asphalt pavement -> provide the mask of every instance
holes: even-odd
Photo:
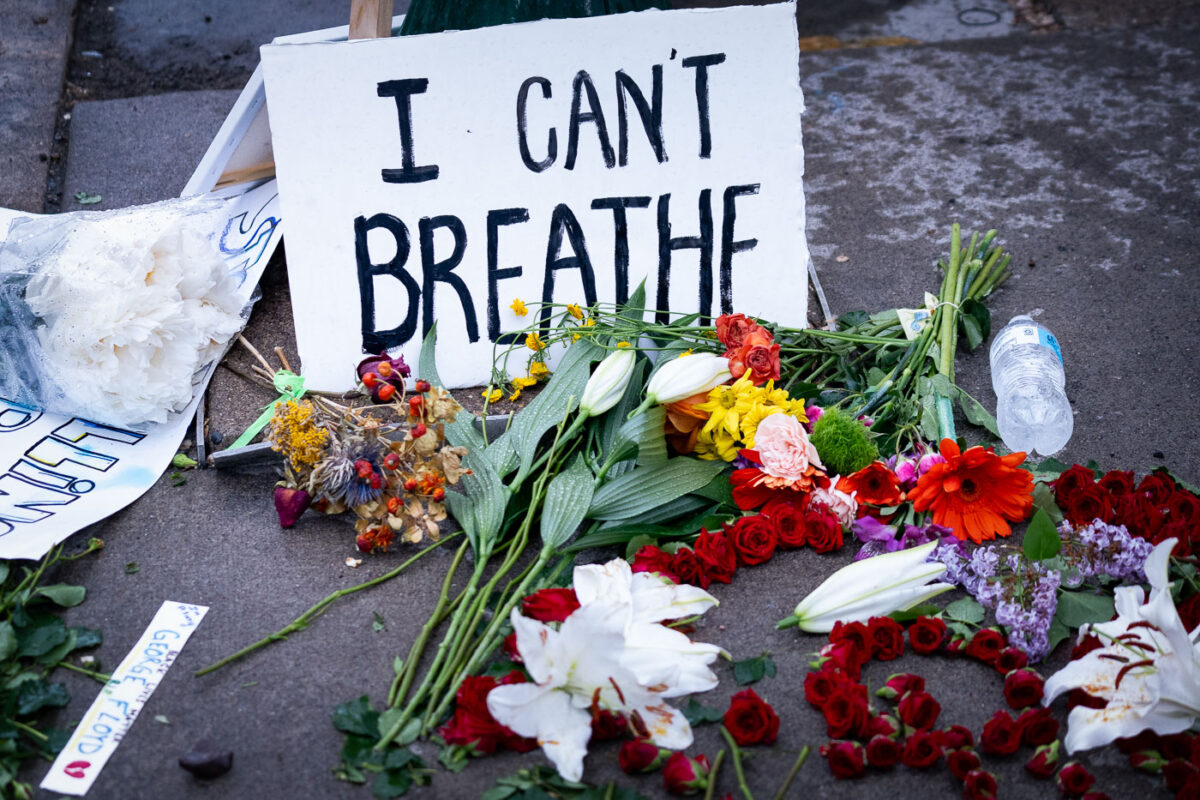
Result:
[[[1015,313],[1031,312],[1061,339],[1076,435],[1058,458],[1144,472],[1164,464],[1193,483],[1200,479],[1200,447],[1189,426],[1200,417],[1196,349],[1200,199],[1200,43],[1189,3],[1175,4],[1158,16],[1100,14],[1088,3],[1063,3],[1046,33],[998,20],[985,37],[962,22],[963,3],[855,1],[836,11],[801,7],[801,35],[825,36],[847,46],[877,37],[908,41],[889,47],[846,47],[801,54],[809,246],[834,312],[915,305],[940,282],[932,263],[946,250],[951,222],[972,229],[995,228],[1014,257],[1014,277],[989,301],[996,329]],[[334,780],[341,738],[329,721],[334,706],[366,693],[377,699],[387,691],[393,656],[407,649],[435,598],[451,554],[438,550],[395,581],[342,600],[304,631],[218,673],[195,679],[193,671],[282,626],[329,593],[385,573],[409,555],[402,549],[347,568],[354,533],[342,520],[310,516],[291,532],[279,530],[271,504],[272,473],[189,472],[183,487],[163,479],[135,504],[76,537],[101,536],[105,550],[62,569],[57,579],[86,584],[90,595],[68,621],[104,630],[100,660],[110,668],[124,656],[164,599],[207,604],[212,609],[88,795],[94,798],[366,798],[370,791]],[[271,36],[344,22],[343,3],[185,1],[171,8],[147,0],[59,3],[45,23],[22,23],[26,3],[0,0],[0,76],[29,37],[53,28],[69,40],[73,13],[80,15],[73,46],[29,70],[25,89],[0,88],[0,129],[20,144],[0,140],[16,166],[0,171],[0,197],[15,207],[41,212],[49,181],[61,179],[64,211],[76,190],[102,194],[106,207],[175,196],[254,64],[254,47]],[[770,796],[801,745],[824,742],[824,721],[803,699],[801,680],[820,638],[775,631],[772,624],[852,553],[783,553],[767,565],[742,571],[694,634],[743,658],[771,652],[779,673],[755,686],[783,718],[779,742],[753,759],[747,777],[756,796]],[[973,662],[908,657],[894,665],[873,665],[866,677],[877,686],[890,671],[918,670],[943,705],[942,720],[978,729],[1002,702],[1001,682]],[[800,774],[791,796],[877,798],[960,792],[947,771],[898,770],[847,784],[833,781],[823,761],[814,757]],[[221,369],[208,397],[210,427],[226,445],[270,398],[229,369]],[[293,348],[283,251],[271,262],[247,336],[261,346]],[[461,774],[438,773],[430,797],[476,797],[502,775],[542,762],[540,755],[480,758]],[[1103,750],[1082,758],[1113,798],[1162,795],[1161,781],[1132,772],[1118,752]],[[236,753],[232,772],[210,783],[197,782],[174,762],[204,736],[222,742]],[[616,769],[614,745],[601,745],[586,763],[589,781],[617,780],[651,796],[663,795],[659,777],[627,778]],[[1003,797],[1056,796],[1054,787],[1025,777],[1020,758],[988,760],[1000,776]],[[994,409],[985,350],[959,357],[958,382]],[[78,720],[98,688],[81,675],[65,674],[74,699],[57,720]],[[707,704],[724,708],[736,687],[727,664]],[[692,751],[714,755],[720,745],[714,726],[704,726]],[[51,151],[56,131],[67,162],[27,162]],[[737,790],[731,770],[725,769],[718,794]],[[24,777],[37,781],[47,766],[38,763]],[[21,134],[13,120],[41,119]],[[417,745],[431,764],[436,748]],[[1062,664],[1061,651],[1043,669]]]

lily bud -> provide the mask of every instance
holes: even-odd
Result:
[[[625,392],[632,375],[636,359],[636,352],[632,349],[616,349],[602,360],[590,378],[584,390],[580,403],[580,410],[588,417],[598,416],[606,412],[616,405]]]
[[[647,389],[647,399],[656,404],[662,405],[680,401],[701,392],[706,392],[727,382],[731,377],[727,358],[708,353],[697,353],[678,358],[663,365],[650,379]]]
[[[910,608],[953,588],[953,584],[931,581],[947,570],[944,564],[926,562],[926,558],[939,542],[933,541],[921,546],[854,562],[836,571],[797,605],[793,616],[778,623],[779,628],[795,625],[806,631],[828,633],[836,622],[866,621],[872,617],[883,616]]]

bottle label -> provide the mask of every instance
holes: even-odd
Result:
[[[1056,355],[1061,364],[1063,360],[1061,350],[1058,341],[1054,335],[1044,328],[1038,328],[1039,338],[1039,343],[1044,346],[1052,350]]]
[[[1050,349],[1056,356],[1061,364],[1063,359],[1059,343],[1055,336],[1047,330],[1034,324],[1027,324],[1018,326],[1004,332],[1005,346],[1023,344],[1036,344]]]

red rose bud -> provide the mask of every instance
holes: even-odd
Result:
[[[866,747],[866,757],[870,766],[881,769],[889,769],[899,762],[902,754],[902,747],[898,742],[887,736],[877,734],[871,738]]]
[[[730,706],[723,718],[723,724],[738,745],[743,746],[773,743],[777,737],[780,721],[778,716],[771,706],[759,697],[753,689],[745,689],[732,696]]]
[[[899,673],[889,676],[883,687],[876,691],[876,695],[884,699],[891,700],[912,691],[920,692],[924,690],[925,684],[923,677],[910,673]]]
[[[921,616],[917,618],[908,628],[909,645],[916,654],[927,655],[935,653],[943,647],[947,638],[947,627],[941,619]]]
[[[1195,762],[1193,747],[1194,736],[1189,733],[1179,733],[1160,736],[1157,743],[1157,747],[1169,761],[1178,758]]]
[[[1001,650],[997,655],[995,666],[999,673],[1006,675],[1013,670],[1024,668],[1028,662],[1028,657],[1024,652],[1015,647],[1010,646]]]
[[[738,565],[737,554],[725,531],[719,530],[711,533],[703,527],[693,546],[694,552],[702,570],[710,581],[730,584]]]
[[[1006,645],[1003,635],[994,629],[986,628],[976,632],[964,650],[967,655],[985,663],[995,664],[999,653]]]
[[[894,716],[883,714],[876,714],[871,716],[864,731],[864,735],[868,736],[881,735],[891,738],[897,737],[902,729],[899,722]]]
[[[863,775],[865,771],[864,756],[864,749],[859,743],[851,741],[836,741],[820,747],[820,754],[826,758],[831,772],[837,779],[857,778]]]
[[[949,751],[946,756],[948,769],[954,777],[962,782],[970,772],[979,768],[981,763],[979,756],[974,749],[968,747]]]
[[[418,422],[418,423],[412,426],[411,431],[412,437],[415,439],[423,437],[427,432],[427,426],[423,423]]]
[[[1005,700],[1011,708],[1018,709],[1027,708],[1036,704],[1041,700],[1044,694],[1043,688],[1044,680],[1036,671],[1029,669],[1019,669],[1011,672],[1005,677],[1004,692]]]
[[[1010,755],[1017,751],[1021,743],[1021,732],[1016,723],[1006,711],[997,711],[989,721],[985,724],[980,737],[980,745],[983,751],[991,755]]]
[[[522,599],[522,611],[524,615],[540,622],[562,622],[573,612],[581,606],[573,588],[546,588],[538,591]]]
[[[431,384],[427,381],[423,380],[418,380],[414,385],[415,391],[419,393],[424,393],[429,392],[431,388]]]
[[[690,759],[682,752],[676,752],[667,760],[663,769],[664,786],[669,793],[680,795],[688,795],[697,793],[707,787],[710,764],[704,755],[699,755],[694,759]]]
[[[955,636],[946,645],[943,652],[947,656],[952,657],[956,657],[964,654],[968,643],[965,639]]]
[[[1161,754],[1156,751],[1150,750],[1146,750],[1130,754],[1129,759],[1130,765],[1137,770],[1150,774],[1161,774],[1163,767],[1167,764],[1167,760],[1163,758]]]
[[[1197,772],[1197,767],[1186,760],[1177,758],[1169,761],[1163,766],[1162,773],[1167,789],[1173,792],[1179,792],[1190,778]]]
[[[942,748],[936,735],[924,730],[918,730],[910,734],[906,739],[903,750],[901,760],[904,765],[911,768],[928,768],[934,765],[942,756]]]
[[[1032,757],[1025,763],[1025,770],[1034,777],[1040,779],[1049,779],[1057,769],[1059,761],[1059,741],[1054,741],[1053,743],[1039,746]]]
[[[1049,744],[1057,739],[1059,728],[1059,722],[1051,713],[1049,709],[1043,708],[1027,709],[1018,719],[1017,724],[1021,731],[1023,744],[1036,747]]]
[[[932,728],[940,714],[941,706],[930,694],[922,691],[910,691],[903,695],[897,707],[900,720],[908,727],[918,730],[928,730]]]
[[[768,518],[759,514],[740,517],[728,530],[731,543],[740,563],[749,566],[759,565],[771,559],[778,543],[778,534]]]
[[[628,774],[648,773],[658,770],[671,754],[671,751],[660,748],[644,739],[624,741],[618,753],[618,761],[622,770]]]
[[[896,621],[888,617],[874,617],[869,619],[868,626],[872,649],[872,656],[881,661],[893,660],[902,655],[904,650],[903,627]]]
[[[1151,730],[1144,730],[1134,736],[1118,738],[1114,743],[1121,752],[1127,755],[1144,750],[1159,750],[1159,736]]]
[[[1079,796],[1085,793],[1094,782],[1094,778],[1084,766],[1077,762],[1070,762],[1062,767],[1057,777],[1057,782],[1061,792],[1069,797]]]
[[[998,787],[996,779],[991,773],[979,769],[969,772],[964,779],[964,800],[991,800],[997,796]]]
[[[970,729],[961,725],[952,725],[942,731],[943,744],[949,750],[957,749],[974,746],[974,738]]]
[[[827,723],[827,733],[831,739],[838,739],[860,735],[868,720],[869,710],[865,687],[859,684],[843,684],[834,689],[822,710]]]
[[[677,575],[672,571],[673,556],[654,545],[645,545],[636,552],[631,563],[632,572],[644,572],[657,573],[667,577],[674,581],[679,583]]]
[[[607,741],[622,738],[629,732],[630,726],[624,715],[601,708],[598,714],[594,714],[591,722],[592,734],[591,741]]]
[[[293,527],[311,503],[311,497],[308,492],[302,489],[280,486],[274,488],[274,503],[281,527],[286,529]]]

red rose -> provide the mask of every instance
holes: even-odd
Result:
[[[931,730],[941,712],[941,706],[932,695],[922,691],[910,691],[901,698],[897,709],[900,720],[910,727],[919,730]]]
[[[1189,733],[1177,733],[1158,737],[1157,747],[1168,760],[1181,759],[1192,761],[1194,736]]]
[[[506,636],[502,643],[502,649],[506,657],[510,660],[516,663],[523,663],[523,658],[521,657],[516,644],[516,633],[514,632]]]
[[[865,651],[848,641],[828,644],[818,653],[823,660],[822,669],[837,669],[856,681],[860,675],[862,666],[869,658],[869,651]]]
[[[1189,598],[1178,605],[1177,609],[1185,630],[1192,631],[1200,622],[1200,593],[1189,596]]]
[[[761,327],[748,333],[737,351],[728,350],[726,354],[728,359],[730,375],[736,380],[740,378],[749,371],[753,385],[760,386],[768,380],[778,380],[780,376],[780,345],[774,342],[771,334]]]
[[[1106,490],[1096,484],[1091,484],[1070,495],[1062,509],[1067,520],[1074,525],[1080,526],[1089,524],[1096,518],[1108,523],[1112,520],[1114,512],[1112,499]]]
[[[872,644],[872,656],[881,661],[891,661],[902,655],[904,650],[903,627],[896,621],[888,617],[871,617],[867,623]]]
[[[977,753],[970,747],[950,750],[946,754],[948,768],[952,775],[959,780],[965,780],[967,774],[980,767],[981,762]]]
[[[1088,486],[1094,485],[1095,479],[1095,474],[1093,470],[1087,467],[1077,464],[1060,474],[1058,478],[1050,484],[1054,491],[1055,502],[1060,508],[1064,508],[1069,497]]]
[[[1005,675],[1014,670],[1024,668],[1028,662],[1028,658],[1026,654],[1018,648],[1011,646],[1003,648],[997,655],[997,658],[994,666],[1000,674]]]
[[[888,677],[883,687],[876,691],[876,696],[889,700],[901,697],[910,692],[923,692],[925,687],[924,679],[920,676],[909,673],[898,673]]]
[[[632,572],[647,572],[660,574],[678,583],[680,578],[672,571],[673,556],[654,545],[645,545],[638,550],[634,556],[631,566]]]
[[[953,725],[942,730],[943,744],[948,750],[952,749],[969,748],[974,746],[974,738],[970,729],[962,725]]]
[[[647,773],[658,770],[670,754],[669,750],[662,749],[645,739],[636,739],[623,742],[618,754],[618,761],[621,769],[628,774]]]
[[[836,517],[823,508],[810,508],[805,514],[805,524],[807,532],[806,542],[818,553],[827,553],[841,548],[843,541],[842,528],[840,523]]]
[[[1105,489],[1113,499],[1135,492],[1134,474],[1132,471],[1120,471],[1114,470],[1108,472],[1099,480],[1098,485]]]
[[[777,533],[769,520],[759,515],[740,517],[727,531],[733,548],[742,564],[750,566],[766,563],[772,557],[777,544]]]
[[[690,759],[682,752],[675,752],[667,761],[663,770],[664,785],[667,791],[673,794],[682,795],[694,794],[706,788],[708,780],[710,765],[705,755],[699,755],[694,759]]]
[[[572,612],[581,606],[573,588],[544,588],[522,599],[522,611],[525,616],[545,623],[554,622],[563,622]]]
[[[743,746],[773,743],[776,739],[780,723],[779,717],[769,704],[762,700],[753,689],[745,689],[733,695],[730,706],[723,718],[724,725],[738,745]]]
[[[875,714],[870,717],[864,731],[864,736],[870,736],[881,735],[892,739],[900,733],[900,726],[899,722],[895,717],[885,714]]]
[[[1177,794],[1177,800],[1200,797],[1200,772],[1195,772],[1189,776]],[[1088,792],[1083,796],[1083,800],[1100,800],[1100,795],[1106,800],[1110,800],[1106,794],[1099,792]]]
[[[706,589],[710,583],[705,573],[701,571],[699,562],[693,550],[681,546],[675,553],[672,559],[670,568],[673,573],[678,576],[678,583],[696,585]]]
[[[807,539],[807,531],[803,509],[792,502],[780,499],[770,500],[763,508],[761,514],[769,519],[776,530],[779,549],[793,549],[805,546]]]
[[[1167,789],[1173,792],[1179,792],[1190,778],[1198,772],[1197,767],[1188,761],[1181,758],[1175,758],[1162,767],[1162,773]]]
[[[591,741],[606,741],[621,738],[628,733],[630,726],[624,715],[601,708],[598,713],[593,712],[591,724],[592,732]]]
[[[762,328],[757,323],[748,318],[743,314],[724,314],[718,317],[715,323],[717,338],[727,350],[735,350],[740,348],[748,334],[753,331]]]
[[[1036,671],[1028,669],[1019,669],[1011,672],[1005,677],[1004,692],[1005,700],[1011,708],[1020,710],[1032,706],[1039,702],[1044,694],[1043,690],[1044,680]]]
[[[898,505],[903,501],[899,478],[883,461],[875,461],[857,472],[841,478],[836,485],[838,489],[846,493],[856,493],[856,499],[859,504],[868,504],[880,507],[889,507]]]
[[[848,622],[836,621],[828,637],[830,643],[836,644],[846,642],[852,645],[864,654],[864,659],[869,659],[872,649],[870,629],[867,625],[861,622]]]
[[[1172,521],[1179,522],[1191,527],[1200,522],[1200,498],[1186,491],[1177,491],[1171,495],[1167,504],[1168,516]]]
[[[909,735],[905,742],[901,758],[903,764],[911,768],[927,768],[932,766],[942,757],[942,749],[937,736],[927,731],[919,730]]]
[[[866,747],[866,757],[869,764],[874,767],[884,769],[889,769],[899,762],[902,754],[902,749],[900,744],[890,737],[877,734],[871,738]]]
[[[1122,753],[1127,755],[1144,750],[1157,750],[1159,739],[1158,735],[1151,730],[1144,730],[1135,736],[1119,738],[1114,743]]]
[[[725,532],[721,530],[710,532],[703,528],[694,545],[694,551],[701,568],[710,581],[730,584],[737,567],[737,556]]]
[[[831,772],[837,779],[857,778],[865,773],[863,748],[859,743],[850,741],[837,741],[820,747],[820,754],[826,758]]]
[[[1137,487],[1137,492],[1146,496],[1155,505],[1163,505],[1167,503],[1170,497],[1177,489],[1175,482],[1169,476],[1162,472],[1154,472],[1144,477]]]
[[[439,731],[446,743],[452,745],[474,745],[476,752],[493,753],[500,747],[526,753],[538,746],[536,740],[521,737],[495,720],[488,710],[486,700],[487,694],[498,685],[526,682],[524,675],[515,669],[499,681],[489,676],[467,676],[460,685],[456,694],[456,706],[453,716]]]
[[[927,655],[937,652],[945,644],[947,633],[947,627],[941,618],[923,616],[918,618],[908,627],[908,636],[910,645],[913,651],[921,655]]]
[[[980,745],[984,752],[993,755],[1010,755],[1018,749],[1021,743],[1021,732],[1016,723],[1006,711],[997,711],[989,721],[985,723],[980,739]]]
[[[822,710],[827,723],[827,731],[830,739],[839,739],[848,736],[858,736],[868,721],[869,715],[869,708],[865,687],[860,684],[844,684],[834,689]]]
[[[817,671],[812,671],[806,674],[804,681],[805,699],[817,709],[823,709],[829,697],[837,687],[846,684],[854,685],[852,680],[836,669],[824,669]]]
[[[1059,744],[1057,740],[1052,743],[1039,746],[1032,757],[1025,763],[1025,770],[1035,778],[1046,780],[1053,776],[1058,766],[1059,756]]]
[[[964,650],[967,655],[985,663],[994,664],[1000,651],[1006,646],[1004,636],[994,629],[986,628],[976,632]]]
[[[1084,794],[1094,782],[1094,778],[1084,766],[1077,762],[1069,762],[1058,772],[1057,781],[1060,789],[1066,796],[1078,796]]]
[[[1137,492],[1120,497],[1116,502],[1116,509],[1113,520],[1118,524],[1124,525],[1133,534],[1143,538],[1149,539],[1156,535],[1166,522],[1162,511],[1145,494]]]
[[[964,799],[969,800],[989,800],[996,797],[998,788],[996,778],[990,773],[979,769],[969,772],[964,779]]]
[[[1049,709],[1043,708],[1031,708],[1022,713],[1018,719],[1017,724],[1021,731],[1022,740],[1025,744],[1036,747],[1049,744],[1057,739],[1059,728],[1059,721],[1053,717]]]

